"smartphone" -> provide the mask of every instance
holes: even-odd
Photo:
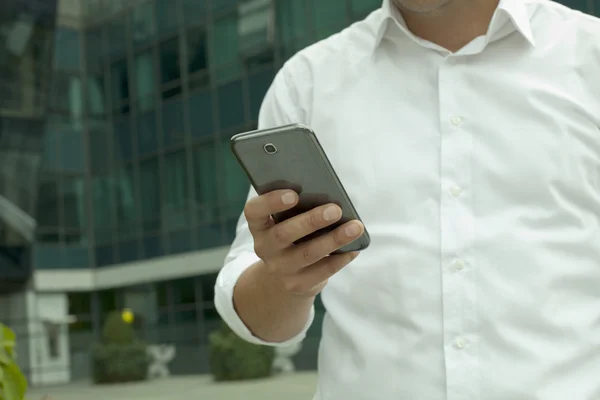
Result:
[[[260,195],[276,190],[286,189],[293,190],[299,195],[299,203],[292,209],[272,216],[276,223],[283,221],[322,205],[332,203],[337,204],[342,210],[341,220],[302,239],[298,243],[306,241],[330,231],[351,220],[361,220],[357,212],[313,131],[303,124],[294,124],[271,129],[259,130],[238,134],[231,138],[231,149],[256,191]],[[360,238],[338,250],[336,253],[354,252],[366,249],[370,243],[370,237],[366,229]]]

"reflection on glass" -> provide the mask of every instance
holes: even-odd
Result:
[[[195,207],[198,218],[198,222],[211,221],[218,218],[217,213],[218,196],[217,191],[216,162],[216,158],[214,144],[211,142],[199,147],[194,148],[192,153],[193,159],[193,167],[195,191]]]
[[[162,226],[165,231],[172,231],[181,230],[189,225],[188,204],[189,189],[188,186],[188,177],[185,151],[181,150],[165,156],[165,179],[163,187],[164,188],[163,195],[164,201],[162,214],[163,220]]]
[[[78,231],[84,231],[87,225],[85,210],[85,186],[83,176],[73,176],[69,177],[62,177],[60,184],[60,190],[59,197],[62,201],[63,217],[63,226],[69,228],[75,229]]]
[[[96,243],[101,244],[111,243],[113,238],[113,203],[112,198],[113,188],[111,176],[105,175],[97,175],[92,178],[92,210],[94,221],[94,231]]]
[[[163,141],[164,148],[168,148],[181,143],[184,141],[184,125],[182,101],[180,98],[176,100],[163,103],[163,119],[162,123]]]
[[[68,70],[75,71],[80,70],[81,66],[80,57],[81,52],[80,51],[81,46],[80,39],[80,35],[78,31],[71,29],[62,27],[56,29],[55,35],[54,56],[54,65],[57,70]]]
[[[40,229],[49,228],[54,228],[59,226],[59,210],[60,204],[58,194],[58,187],[56,177],[50,176],[42,176],[39,184],[38,191],[37,211],[36,213],[37,223]]]
[[[306,1],[276,0],[277,24],[277,32],[279,36],[279,42],[283,51],[283,58],[287,59],[301,49],[310,44],[310,36],[309,32],[310,28],[308,23],[309,19],[309,12]]]
[[[158,158],[153,158],[140,162],[140,173],[141,213],[144,233],[160,230],[160,196]]]
[[[108,48],[109,54],[113,57],[117,57],[121,56],[125,54],[126,50],[127,41],[123,39],[127,37],[126,20],[122,16],[115,19],[111,19],[106,29],[106,31],[108,38]]]
[[[231,80],[240,76],[241,72],[241,65],[239,61],[240,48],[238,32],[238,21],[237,12],[227,17],[214,22],[213,32],[211,36],[211,44],[212,56],[210,57],[212,78],[217,82],[221,82]]]
[[[137,121],[137,137],[138,153],[141,155],[151,154],[158,151],[158,139],[156,121],[156,114],[154,111],[150,111],[138,116]]]
[[[102,28],[94,28],[86,32],[85,37],[85,43],[86,65],[88,71],[97,71],[101,70],[104,57],[104,49],[103,32]]]
[[[151,50],[150,50],[143,53],[136,55],[135,59],[136,91],[136,100],[138,103],[138,108],[140,112],[144,112],[150,110],[154,105],[155,84],[153,59]]]
[[[207,13],[207,0],[182,0],[183,12],[184,20],[186,25],[191,25],[203,23],[206,17]],[[165,1],[170,1],[168,0],[162,0]]]
[[[117,225],[117,233],[119,238],[129,238],[135,236],[137,232],[137,227],[136,223],[137,217],[136,212],[137,210],[135,197],[135,191],[133,175],[133,170],[131,166],[126,166],[114,171],[113,175],[115,190],[115,217]]]
[[[156,12],[158,28],[158,31],[161,36],[172,33],[176,31],[178,27],[178,12],[179,2],[171,0],[156,0]]]
[[[197,28],[188,31],[186,35],[186,40],[188,59],[188,71],[191,76],[190,79],[194,80],[194,86],[196,87],[208,85],[209,81],[207,58],[206,33],[205,28]]]
[[[127,61],[124,59],[113,64],[111,68],[111,91],[113,110],[123,113],[128,112],[129,108],[125,104],[129,98],[129,83]]]
[[[309,3],[312,3],[314,19],[314,26],[316,33],[316,37],[313,39],[320,40],[330,36],[342,30],[349,22],[347,14],[346,0],[329,0],[325,2],[320,0],[309,0]]]
[[[131,29],[134,42],[137,43],[143,42],[154,37],[155,33],[154,18],[154,10],[152,2],[144,2],[135,6],[131,15]]]
[[[180,70],[179,37],[160,44],[159,50],[160,52],[161,72],[161,83],[163,87],[163,100],[177,95],[181,92],[180,81],[181,74]]]
[[[104,116],[106,112],[106,107],[104,87],[104,77],[101,75],[94,76],[87,76],[87,96],[88,102],[87,107],[87,111],[89,115],[98,117],[100,116]]]
[[[211,137],[214,133],[213,110],[213,106],[212,101],[213,97],[210,91],[202,91],[191,94],[189,99],[191,135],[195,138],[202,138]]]
[[[218,98],[220,127],[222,132],[227,132],[232,129],[239,130],[245,124],[244,99],[243,85],[241,80],[237,80],[220,87],[218,91]]]
[[[381,7],[381,0],[350,0],[350,5],[353,19],[356,20],[361,19],[365,17],[370,13],[375,10]]]

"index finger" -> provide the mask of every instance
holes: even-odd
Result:
[[[248,223],[250,231],[255,232],[265,230],[271,227],[271,215],[279,213],[290,209],[297,205],[298,201],[298,194],[290,190],[276,190],[253,198],[248,201],[244,209],[244,214]]]

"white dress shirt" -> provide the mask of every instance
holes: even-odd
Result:
[[[600,400],[600,20],[545,0],[502,0],[493,18],[487,35],[477,38],[454,54],[409,33],[400,15],[387,1],[366,19],[300,52],[282,67],[266,97],[259,120],[262,128],[301,121],[314,129],[370,233],[372,245],[330,281],[321,296],[326,308],[319,358],[319,380],[315,400]],[[232,305],[233,288],[240,274],[257,259],[245,219],[240,219],[234,244],[217,281],[215,303],[222,316],[243,339],[260,344],[239,319]],[[305,331],[286,344],[296,343],[305,337]]]

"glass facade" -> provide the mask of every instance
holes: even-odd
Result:
[[[58,27],[55,35],[54,72],[48,121],[45,131],[43,170],[39,187],[37,242],[35,248],[35,264],[38,269],[100,267],[230,244],[247,194],[248,182],[229,152],[228,141],[232,134],[255,128],[261,101],[277,70],[284,61],[300,49],[363,17],[380,5],[380,0],[293,1],[287,0],[186,0],[112,1],[86,0],[84,4],[84,28]]]

